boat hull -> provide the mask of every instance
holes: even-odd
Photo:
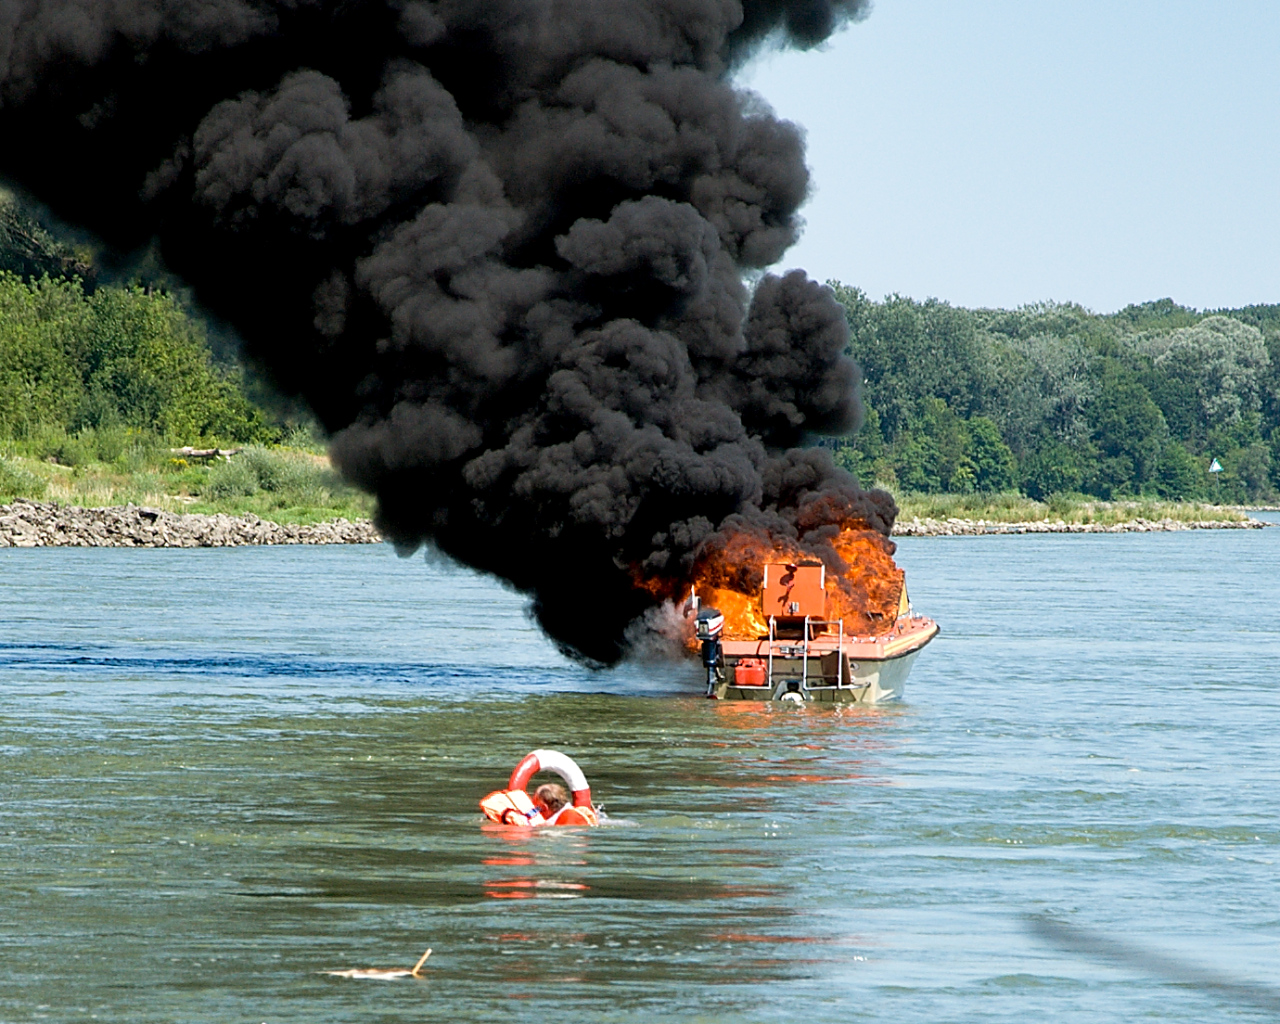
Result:
[[[873,638],[842,638],[837,649],[835,638],[818,637],[792,656],[776,653],[769,662],[770,669],[765,685],[735,685],[735,666],[739,660],[767,654],[768,644],[764,641],[724,641],[725,668],[707,694],[721,700],[782,701],[874,705],[903,699],[907,677],[918,654],[939,632],[933,620],[918,618],[900,622],[891,635]]]
[[[829,685],[814,685],[788,690],[789,683],[796,681],[798,673],[777,680],[773,686],[735,686],[725,681],[716,686],[713,695],[716,699],[765,701],[796,699],[788,697],[788,693],[796,693],[802,701],[837,703],[878,704],[901,700],[904,695],[906,680],[920,648],[907,654],[883,661],[859,662],[851,673],[852,679],[840,687]]]

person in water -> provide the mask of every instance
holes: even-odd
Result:
[[[583,811],[569,804],[569,794],[563,786],[553,783],[540,785],[533,795],[532,803],[541,812],[548,825],[593,825],[597,823],[589,819]]]

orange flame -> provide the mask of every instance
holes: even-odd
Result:
[[[872,636],[889,631],[898,617],[903,598],[904,574],[893,561],[894,545],[880,533],[859,522],[830,528],[835,535],[801,546],[796,542],[744,531],[731,535],[727,541],[705,554],[695,568],[692,583],[702,605],[717,607],[725,616],[724,636],[728,639],[758,639],[770,633],[761,598],[765,564],[792,563],[822,558],[826,565],[826,619],[843,621],[844,635]]]

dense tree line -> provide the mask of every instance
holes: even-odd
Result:
[[[57,240],[9,196],[0,191],[0,438],[42,456],[110,457],[133,436],[180,443],[269,441],[276,431],[246,395],[240,370],[213,362],[202,326],[171,294],[137,286],[97,286],[90,255]]]
[[[1254,501],[1274,498],[1280,477],[1280,306],[1253,306],[1238,310],[1196,311],[1166,299],[1099,316],[1073,304],[1042,304],[1014,310],[962,309],[937,300],[919,302],[896,295],[875,303],[858,289],[831,282],[851,327],[850,352],[863,368],[867,421],[851,439],[827,439],[838,460],[862,479],[905,490],[954,492],[1018,490],[1038,499],[1053,493],[1076,492],[1106,498],[1149,496]],[[1224,471],[1208,472],[1215,458]]]
[[[0,271],[0,437],[22,439],[52,427],[70,434],[114,428],[130,428],[186,443],[208,440],[253,441],[266,429],[262,416],[244,397],[236,374],[213,366],[199,325],[171,297],[137,288],[99,288],[90,296],[78,282],[48,278],[29,281]]]
[[[1162,299],[1101,316],[1074,304],[1042,304],[1014,310],[964,309],[933,299],[921,302],[895,295],[875,303],[858,289],[831,282],[849,321],[851,354],[863,368],[866,421],[853,437],[825,439],[839,461],[865,482],[921,492],[1021,491],[1035,498],[1072,491],[1101,497],[1148,496],[1254,501],[1275,498],[1280,478],[1280,304],[1201,312]],[[213,361],[203,327],[168,290],[98,284],[93,251],[63,242],[0,189],[0,439],[61,457],[98,446],[106,457],[130,435],[181,443],[254,443],[279,439],[257,386],[247,392],[242,370]],[[1224,470],[1210,474],[1213,458]]]

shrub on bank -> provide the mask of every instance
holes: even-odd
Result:
[[[899,522],[908,522],[913,518],[938,520],[957,519],[1007,523],[1056,521],[1108,525],[1142,519],[1153,521],[1168,519],[1183,521],[1239,520],[1246,517],[1233,509],[1193,502],[1175,502],[1141,499],[1113,501],[1102,501],[1084,494],[1058,493],[1041,502],[1014,492],[992,495],[921,494],[908,492],[896,496],[900,509]]]
[[[276,440],[279,432],[245,396],[239,371],[214,365],[200,324],[188,316],[172,297],[138,288],[100,288],[87,295],[79,282],[46,278],[29,282],[9,273],[0,273],[0,436],[18,441],[33,457],[54,457],[72,464],[92,458],[113,460],[124,450],[126,431],[145,432],[176,444],[259,443]],[[104,444],[117,446],[114,452],[97,450]]]
[[[225,461],[219,460],[208,469],[205,483],[197,489],[201,502],[229,510],[254,513],[268,517],[282,509],[324,508],[337,510],[354,508],[367,516],[369,509],[368,499],[347,484],[328,464],[326,460],[304,452],[258,447],[249,448]]]
[[[45,497],[47,489],[46,482],[10,459],[0,458],[0,504],[7,503],[19,498],[38,499]]]
[[[371,517],[373,500],[345,483],[320,455],[280,448],[251,448],[227,461],[188,460],[163,447],[133,446],[113,463],[93,460],[74,466],[12,454],[12,446],[0,443],[0,504],[19,498],[40,499],[81,506],[144,505],[179,512],[253,514],[279,523],[313,523],[340,517],[354,520]]]

